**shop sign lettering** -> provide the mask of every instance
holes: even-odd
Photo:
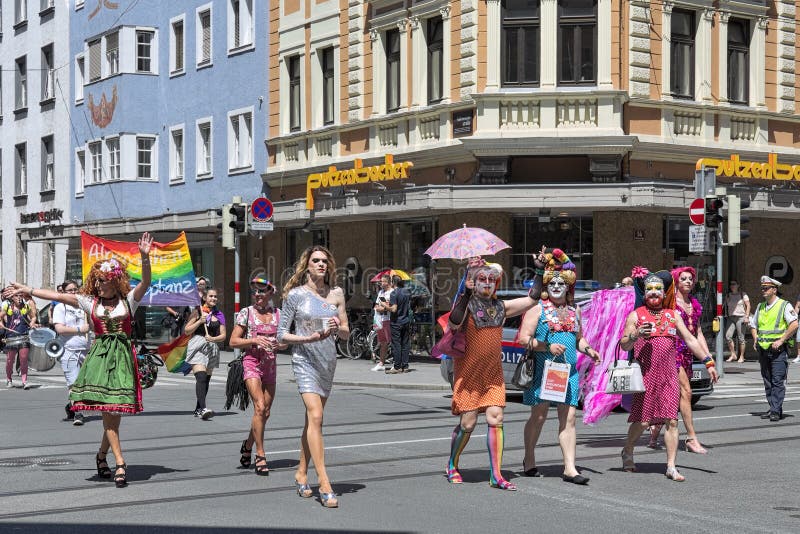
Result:
[[[314,210],[314,201],[313,194],[314,190],[334,187],[355,185],[370,182],[377,182],[395,180],[408,178],[408,169],[414,166],[412,162],[393,163],[393,156],[386,154],[384,164],[364,167],[361,159],[355,159],[353,169],[339,170],[334,166],[329,167],[328,171],[308,175],[307,182],[306,210]]]
[[[32,213],[20,213],[20,224],[28,224],[38,222],[48,223],[55,220],[63,218],[63,210],[54,208],[48,211],[43,211]]]
[[[710,168],[715,168],[718,177],[732,177],[748,179],[779,180],[795,180],[800,181],[800,165],[778,164],[778,155],[770,152],[767,163],[745,161],[741,161],[738,154],[732,154],[729,159],[700,158],[696,164],[696,169],[700,171],[703,167]]]

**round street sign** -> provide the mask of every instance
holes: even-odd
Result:
[[[274,212],[273,205],[269,199],[262,197],[258,197],[251,204],[251,211],[254,221],[270,221]]]
[[[689,217],[692,224],[699,225],[705,225],[705,199],[701,198],[695,198],[691,203],[689,209]]]

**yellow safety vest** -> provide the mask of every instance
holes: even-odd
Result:
[[[760,302],[757,308],[755,320],[757,327],[757,339],[758,345],[764,349],[768,349],[771,344],[782,336],[786,332],[788,325],[785,319],[785,309],[789,302],[779,299],[771,308],[766,309],[766,302]],[[786,340],[790,346],[794,346],[794,339]]]

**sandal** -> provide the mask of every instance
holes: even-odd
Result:
[[[107,453],[98,452],[96,455],[96,461],[97,473],[100,478],[109,479],[112,477],[112,472],[110,469],[106,459]],[[103,458],[99,457],[102,453]]]
[[[295,479],[295,483],[298,496],[304,498],[308,498],[312,497],[313,492],[310,486],[307,482],[305,483],[301,483],[296,480]]]
[[[628,472],[636,472],[636,465],[634,461],[634,457],[632,452],[628,453],[624,448],[621,452],[622,463],[623,467],[623,471]]]
[[[447,480],[452,484],[459,484],[463,483],[463,479],[458,470],[456,469],[447,469],[446,474]]]
[[[265,456],[255,455],[255,465],[254,469],[256,474],[260,476],[269,476],[269,469],[267,465],[267,461]],[[264,461],[262,465],[258,465],[260,461]]]
[[[517,491],[516,485],[506,480],[501,478],[500,480],[494,481],[490,481],[489,483],[491,487],[508,491]]]
[[[668,467],[665,476],[669,479],[677,482],[681,482],[685,481],[685,477],[679,473],[675,467]]]
[[[114,481],[117,488],[122,488],[127,486],[127,464],[123,463],[115,467]],[[120,470],[120,469],[124,472],[120,473],[115,472]]]
[[[240,460],[240,465],[245,468],[249,468],[252,462],[251,460],[252,448],[248,449],[246,447],[247,440],[243,440],[240,450],[241,457]]]
[[[338,508],[339,505],[335,493],[331,491],[332,492],[320,492],[320,500],[323,506],[327,508]]]
[[[702,446],[696,437],[687,437],[685,440],[685,450],[689,452],[700,454],[707,454],[707,449]]]

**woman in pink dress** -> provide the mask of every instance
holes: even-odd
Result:
[[[694,354],[702,358],[704,354],[701,346],[688,330],[674,308],[674,292],[672,276],[667,270],[636,278],[637,290],[643,293],[644,303],[628,315],[623,337],[620,341],[621,349],[625,351],[633,350],[633,355],[640,364],[646,392],[634,394],[629,420],[630,424],[626,444],[621,453],[624,471],[636,471],[633,454],[634,444],[647,426],[661,424],[666,425],[665,440],[667,455],[666,477],[675,481],[686,480],[675,468],[678,440],[677,418],[680,396],[680,387],[675,366],[676,358],[676,338],[680,337]]]

